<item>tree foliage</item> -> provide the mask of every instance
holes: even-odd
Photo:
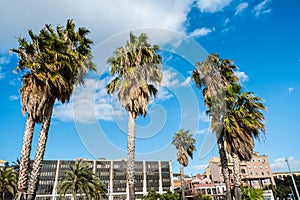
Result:
[[[16,195],[17,189],[17,174],[16,170],[12,167],[6,166],[2,167],[0,167],[0,200],[7,200],[11,199]]]

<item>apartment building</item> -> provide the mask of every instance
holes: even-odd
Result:
[[[244,185],[249,185],[255,188],[262,188],[267,189],[265,188],[271,189],[275,183],[270,165],[268,160],[268,156],[260,155],[255,153],[250,161],[241,161],[240,166],[240,173],[242,181]],[[211,179],[215,183],[223,183],[224,181],[222,173],[221,163],[219,157],[214,157],[209,160],[208,166],[206,169],[206,173],[207,177]],[[232,158],[228,155],[228,164],[231,183],[233,184],[233,162]]]
[[[187,193],[192,194],[200,194],[209,195],[215,199],[224,199],[224,194],[226,190],[226,187],[224,183],[217,183],[211,182],[213,181],[205,176],[207,175],[199,174],[191,178],[185,182],[186,186],[186,189]]]
[[[159,193],[163,193],[169,190],[173,191],[173,181],[171,161],[135,161],[135,175],[136,181],[135,185],[136,189],[136,198],[139,199],[150,190],[154,190]],[[106,160],[103,159],[99,160],[85,160],[91,163],[93,172],[96,176],[100,178],[107,187],[109,200],[118,199],[126,199],[127,197],[128,191],[126,179],[126,174],[127,160]],[[42,167],[36,199],[39,200],[57,200],[59,195],[57,192],[57,185],[59,181],[64,175],[64,171],[70,169],[70,166],[74,165],[75,161],[73,160],[44,160],[42,163]],[[69,195],[71,199],[71,194]]]

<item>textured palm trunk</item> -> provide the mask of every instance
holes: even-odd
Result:
[[[19,169],[18,188],[17,198],[18,200],[27,199],[27,186],[29,169],[30,157],[32,141],[32,137],[33,137],[35,123],[32,117],[28,116],[25,129],[21,154],[20,164]]]
[[[241,182],[240,171],[240,160],[237,154],[234,153],[232,156],[233,156],[233,167],[234,183],[234,190],[235,200],[241,200],[242,198]]]
[[[232,199],[231,192],[230,178],[229,175],[228,162],[225,151],[223,138],[221,138],[217,140],[218,144],[218,145],[220,157],[222,172],[226,188],[226,200],[230,200]]]
[[[184,165],[182,164],[180,164],[180,168],[181,182],[181,200],[184,200],[185,198],[185,191],[184,176]]]
[[[135,120],[132,113],[128,112],[128,151],[127,170],[127,182],[129,190],[129,200],[135,200],[135,178],[134,174],[135,170],[135,129]]]
[[[38,144],[32,170],[28,184],[28,200],[36,199],[35,198],[38,184],[40,173],[42,166],[42,161],[44,157],[45,150],[48,137],[48,133],[50,125],[52,113],[53,106],[50,106],[50,107],[42,123],[42,126],[40,132]]]

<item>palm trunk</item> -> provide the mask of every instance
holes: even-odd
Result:
[[[222,172],[226,188],[226,200],[230,200],[232,199],[231,194],[231,187],[229,173],[228,165],[228,161],[226,156],[226,152],[225,151],[223,138],[222,137],[218,139],[218,145],[220,157]]]
[[[28,191],[28,200],[30,200],[35,199],[40,173],[42,167],[41,163],[44,157],[45,150],[48,137],[48,133],[50,125],[52,113],[53,106],[51,106],[46,114],[44,121],[43,119],[42,126],[40,132],[38,144],[32,170],[30,178],[28,184],[29,184]]]
[[[135,120],[132,113],[128,112],[128,151],[127,170],[127,182],[129,190],[129,200],[135,200],[135,178],[134,174],[135,170]]]
[[[21,156],[19,170],[18,186],[17,199],[19,200],[26,199],[27,189],[27,185],[29,170],[30,157],[32,141],[34,130],[35,123],[33,119],[30,115],[28,115],[24,135],[22,148],[21,152]]]
[[[241,200],[242,196],[241,184],[240,171],[240,160],[237,154],[234,153],[232,154],[233,158],[233,166],[234,182],[234,190],[235,200]]]
[[[184,177],[184,165],[182,164],[180,164],[180,170],[181,180],[180,178],[181,184],[181,200],[184,200],[185,198],[185,192]]]

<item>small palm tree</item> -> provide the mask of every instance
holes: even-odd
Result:
[[[84,28],[80,28],[76,32],[74,22],[68,19],[66,27],[57,26],[55,31],[50,25],[46,25],[37,36],[29,29],[29,35],[32,42],[28,42],[23,38],[18,39],[19,45],[18,49],[12,49],[11,51],[17,53],[20,59],[16,70],[23,72],[22,82],[23,84],[20,90],[21,94],[21,102],[23,106],[22,110],[23,114],[28,113],[21,154],[18,185],[18,199],[34,199],[37,188],[37,183],[39,176],[46,146],[54,102],[57,100],[63,103],[68,102],[74,90],[74,85],[79,84],[84,85],[84,78],[90,69],[95,71],[95,66],[91,61],[92,56],[90,46],[93,42],[85,36],[90,32]],[[38,143],[32,171],[28,182],[28,173],[33,134],[36,123],[42,123]]]
[[[242,187],[242,200],[261,200],[265,199],[263,197],[263,190],[261,189],[256,189],[252,187]]]
[[[157,89],[155,88],[155,84],[160,84],[162,80],[161,63],[161,56],[156,52],[159,50],[159,46],[150,44],[147,40],[147,34],[142,34],[137,38],[131,31],[130,36],[130,40],[126,43],[125,47],[120,47],[116,49],[113,56],[108,59],[108,62],[111,66],[110,76],[115,78],[106,86],[108,95],[117,92],[118,92],[118,96],[123,108],[128,112],[128,148],[127,171],[127,181],[129,189],[129,200],[135,200],[135,179],[134,175],[135,149],[135,122],[136,118],[142,115],[146,116],[151,95],[155,97],[157,93]]]
[[[70,170],[66,170],[64,175],[63,176],[59,181],[57,189],[60,196],[66,196],[67,192],[71,192],[72,195],[74,200],[76,200],[78,192],[81,197],[85,196],[89,199],[96,197],[100,198],[99,193],[100,192],[101,193],[101,197],[105,195],[105,191],[103,186],[99,184],[99,179],[95,178],[95,177],[92,172],[92,168],[91,164],[85,161],[81,160],[75,162],[74,166],[70,166]]]
[[[181,199],[183,200],[185,197],[184,177],[184,167],[186,167],[187,166],[189,161],[188,158],[188,157],[193,158],[193,153],[196,149],[195,145],[196,141],[194,138],[193,134],[191,134],[190,135],[189,130],[183,131],[185,130],[181,129],[179,131],[174,134],[172,143],[176,148],[178,151],[177,155],[177,159],[180,165],[181,183]]]
[[[17,172],[11,167],[6,166],[4,167],[0,167],[0,199],[3,200],[13,199],[13,197],[15,197],[17,190]]]

